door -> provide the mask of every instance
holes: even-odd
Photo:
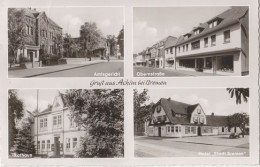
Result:
[[[158,127],[158,136],[161,137],[161,127]]]
[[[60,144],[59,137],[54,137],[54,157],[59,157],[60,155]]]
[[[29,53],[30,58],[30,62],[33,62],[33,52],[31,50]]]
[[[204,60],[203,58],[198,58],[197,61],[197,68],[199,72],[203,72]]]
[[[201,127],[198,127],[198,136],[202,136],[201,131]]]

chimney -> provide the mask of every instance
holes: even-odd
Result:
[[[212,111],[211,116],[214,116],[214,112],[213,113]]]
[[[166,100],[170,101],[172,99],[170,97]]]

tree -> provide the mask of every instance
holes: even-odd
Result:
[[[147,89],[144,89],[140,94],[135,88],[134,93],[134,118],[135,130],[138,126],[142,125],[144,126],[146,121],[150,119],[151,119],[152,111],[152,104],[148,105],[145,105],[145,102],[149,100],[148,91]]]
[[[124,91],[121,89],[116,89],[112,90],[108,89],[96,89],[92,90],[68,90],[64,96],[65,102],[71,110],[70,116],[76,123],[76,124],[86,132],[84,137],[82,137],[80,141],[80,145],[76,151],[76,157],[122,157],[124,152],[123,139],[124,129],[123,125],[124,95]]]
[[[91,57],[93,53],[93,52],[98,46],[100,42],[102,36],[101,32],[97,27],[96,23],[90,22],[86,22],[81,26],[80,31],[80,42],[84,51],[85,57],[89,57],[91,62]]]
[[[21,122],[21,126],[22,127],[18,128],[18,133],[16,135],[14,143],[14,152],[17,154],[30,154],[34,155],[35,153],[35,146],[33,141],[32,140],[31,131],[31,127],[32,119],[30,118],[26,118]]]
[[[23,48],[25,43],[26,33],[24,23],[25,18],[24,17],[24,12],[26,12],[22,9],[23,10],[18,10],[13,8],[9,8],[8,11],[8,55],[9,53],[8,58],[10,64],[10,68],[11,68],[11,64],[17,60],[17,55],[18,49],[22,49]]]
[[[241,104],[242,102],[242,97],[245,103],[246,101],[247,103],[249,96],[249,88],[227,88],[227,90],[230,94],[232,99],[233,98],[235,94],[236,100],[236,104]]]
[[[249,117],[247,113],[236,113],[228,117],[228,124],[229,128],[235,127],[239,127],[242,133],[242,136],[243,138],[246,131],[246,125],[250,124],[249,123]]]
[[[117,56],[115,55],[116,53],[116,40],[114,35],[107,35],[107,41],[109,45],[110,49],[109,47],[110,52],[109,55],[112,55]]]
[[[118,37],[119,50],[122,57],[123,55],[124,57],[124,26],[120,31]]]
[[[63,55],[61,54],[63,43],[63,39],[61,34],[57,34],[55,38],[54,39],[54,47],[55,45],[54,49],[54,53],[58,55],[57,56],[61,57]]]
[[[72,38],[70,37],[72,36],[66,33],[64,38],[63,41],[63,45],[64,51],[66,56],[64,57],[71,57],[72,51],[72,46],[74,42]]]
[[[23,113],[24,106],[23,102],[19,99],[17,94],[17,90],[9,90],[8,93],[8,118],[9,122],[8,126],[9,132],[9,154],[11,154],[11,149],[13,148],[14,144],[14,139],[17,133],[16,122],[22,118],[24,114]]]

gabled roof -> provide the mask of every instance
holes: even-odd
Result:
[[[164,47],[165,49],[170,47],[175,46],[176,42],[177,44],[178,39],[176,37],[170,36],[169,36],[165,42]]]
[[[176,45],[180,45],[184,43],[189,41],[194,40],[200,37],[208,34],[213,32],[224,28],[228,26],[230,26],[234,24],[239,23],[239,19],[244,16],[247,12],[248,11],[248,7],[246,6],[238,6],[236,7],[232,7],[232,8],[227,10],[204,23],[200,24],[199,26],[203,27],[204,29],[200,34],[196,35],[195,36],[193,32],[189,39],[180,38],[178,41]],[[213,20],[215,19],[218,18],[222,20],[218,25],[212,28],[209,28],[209,26],[208,22],[212,21]],[[183,34],[182,36],[184,36]]]
[[[179,102],[169,99],[161,98],[159,102],[156,104],[160,103],[160,104],[164,110],[167,116],[171,123],[176,124],[190,124],[190,119],[189,119],[187,110],[189,106],[191,106],[190,104],[186,104],[186,103]],[[177,117],[173,115],[173,112],[177,114],[179,114],[184,115],[181,117]]]
[[[207,125],[212,126],[227,126],[228,124],[228,116],[219,116],[211,115],[207,115],[206,117],[207,121]]]

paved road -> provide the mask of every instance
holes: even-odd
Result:
[[[138,157],[198,157],[205,156],[203,157],[214,156],[234,156],[234,152],[238,156],[249,156],[249,149],[248,136],[245,138],[235,139],[231,139],[220,137],[218,138],[209,136],[207,141],[212,140],[212,143],[201,143],[204,142],[200,140],[200,137],[191,137],[190,141],[182,140],[180,139],[176,140],[173,138],[162,138],[156,137],[158,138],[142,137],[135,137],[135,156]],[[193,140],[195,142],[190,142]]]
[[[38,77],[103,77],[107,76],[112,77],[123,77],[124,73],[124,66],[123,62],[105,62],[107,63],[102,63],[91,65],[86,66],[78,68],[51,73],[37,76]]]

